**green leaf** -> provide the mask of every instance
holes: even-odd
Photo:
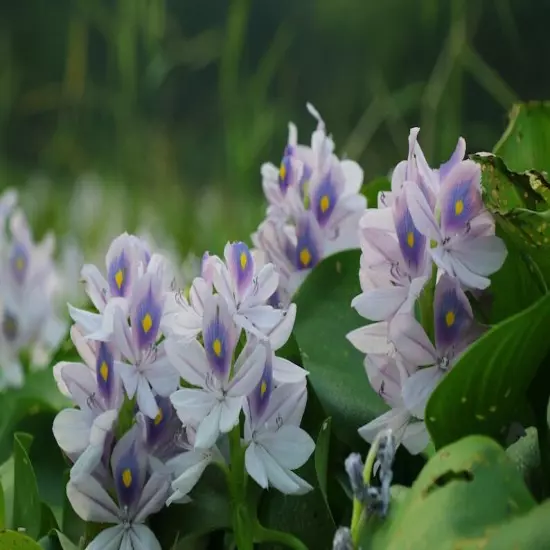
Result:
[[[25,528],[27,533],[36,540],[40,532],[41,520],[41,504],[38,492],[37,482],[29,457],[28,450],[32,441],[32,437],[27,434],[17,433],[14,436],[14,489],[13,512],[13,525],[17,528]]]
[[[533,305],[492,328],[470,347],[466,351],[433,393],[427,404],[425,415],[427,427],[437,448],[470,434],[479,433],[502,439],[519,406],[525,402],[527,390],[542,361],[550,349],[550,340],[547,335],[550,322],[550,294],[546,294]]]
[[[0,550],[42,550],[41,546],[31,538],[24,534],[13,531],[5,531],[0,533]]]
[[[428,462],[409,491],[401,492],[397,498],[391,502],[389,516],[383,521],[370,520],[364,530],[362,541],[362,550],[403,550],[430,549],[445,550],[486,548],[483,544],[492,539],[496,527],[532,510],[535,502],[517,470],[501,447],[491,439],[481,436],[470,436],[442,449]],[[522,539],[524,548],[531,548],[526,539]]]
[[[509,125],[504,134],[494,149],[494,153],[503,158],[509,168],[516,172],[520,172],[532,169],[545,172],[550,175],[550,102],[532,102],[514,105],[511,111]]]
[[[320,401],[327,416],[332,416],[332,426],[336,436],[353,448],[360,444],[357,429],[388,409],[370,385],[364,370],[362,354],[353,347],[346,338],[348,332],[369,323],[361,318],[350,305],[353,298],[361,292],[358,275],[360,251],[341,252],[324,260],[310,273],[295,297],[298,312],[294,332],[302,356],[304,368],[310,372],[309,381]]]
[[[390,180],[386,177],[379,177],[363,185],[361,192],[367,199],[367,204],[369,208],[376,208],[378,204],[378,196],[380,192],[391,191],[391,184]]]
[[[331,428],[331,419],[329,416],[323,423],[320,429],[316,444],[314,457],[316,474],[320,490],[322,494],[326,504],[328,511],[332,518],[331,510],[328,498],[327,483]]]
[[[303,467],[296,471],[296,474],[303,478],[315,488],[304,495],[285,495],[275,490],[264,491],[258,511],[258,516],[261,524],[265,527],[290,533],[299,539],[308,548],[319,550],[331,549],[333,535],[336,527],[324,499],[322,492],[316,484],[316,475],[314,462],[311,458]],[[265,543],[265,549],[281,547]]]
[[[78,550],[78,547],[69,540],[64,534],[57,530],[53,530],[50,532],[39,541],[40,546],[45,550]]]
[[[46,503],[42,502],[41,505],[41,520],[40,531],[38,537],[46,536],[51,530],[55,530],[59,528],[57,521],[53,512],[51,508]]]
[[[206,469],[199,482],[191,493],[192,502],[184,505],[173,504],[169,507],[165,508],[151,519],[151,527],[157,535],[162,548],[176,548],[183,549],[187,548],[190,541],[214,531],[231,528],[231,515],[230,500],[225,477],[222,471],[215,465],[211,465]]]
[[[24,387],[20,389],[12,389],[0,396],[0,405],[2,412],[0,419],[0,462],[8,459],[11,453],[13,437],[17,424],[27,417],[45,413],[53,414],[65,407],[72,405],[58,390],[51,369],[31,373],[27,375]]]

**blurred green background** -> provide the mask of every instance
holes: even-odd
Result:
[[[491,149],[506,125],[506,115],[513,101],[550,98],[549,44],[550,0],[537,0],[209,0],[1,0],[0,5],[0,158],[3,183],[24,188],[24,204],[38,233],[50,227],[84,245],[98,246],[121,230],[145,229],[178,252],[219,250],[226,240],[246,239],[264,214],[259,165],[269,160],[277,164],[286,141],[288,120],[297,122],[302,142],[308,142],[315,123],[304,107],[308,100],[320,111],[336,141],[338,153],[360,161],[368,179],[385,174],[406,155],[408,128],[421,125],[421,142],[429,160],[437,162],[448,156],[460,134],[466,138],[469,152]]]

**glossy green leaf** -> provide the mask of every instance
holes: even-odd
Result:
[[[550,102],[531,102],[514,105],[511,111],[509,124],[504,134],[494,149],[494,153],[504,159],[508,167],[515,172],[521,172],[532,169],[545,172],[550,175]]]
[[[42,550],[40,545],[27,535],[13,531],[5,531],[0,533],[0,550]]]
[[[37,538],[40,532],[41,523],[41,503],[38,492],[38,488],[36,478],[29,457],[28,450],[32,441],[32,437],[27,434],[17,433],[14,436],[14,488],[13,511],[13,526],[17,528],[25,528],[27,533],[33,538]]]
[[[69,540],[64,534],[57,530],[53,530],[50,532],[39,541],[40,546],[45,550],[78,550],[78,547]]]
[[[550,324],[550,293],[530,307],[493,327],[469,348],[435,390],[427,404],[425,415],[427,427],[437,448],[470,434],[479,433],[502,438],[520,405],[524,402],[528,388],[544,358],[550,350],[548,331]]]
[[[481,436],[470,436],[440,450],[426,465],[410,490],[403,492],[391,502],[389,515],[385,520],[368,522],[362,538],[362,550],[419,550],[428,549],[447,550],[484,548],[494,536],[494,531],[500,524],[505,525],[511,520],[533,510],[536,504],[519,473],[502,448],[491,439]],[[529,533],[525,532],[522,548],[529,548]]]
[[[358,275],[360,251],[347,251],[329,257],[316,266],[297,293],[294,300],[298,311],[294,332],[302,356],[304,368],[309,371],[309,382],[313,387],[327,416],[331,416],[334,434],[353,448],[357,446],[359,438],[357,429],[385,411],[386,406],[369,384],[363,365],[363,355],[354,348],[345,337],[349,332],[368,323],[351,308],[351,300],[361,292]]]
[[[329,457],[331,430],[331,418],[329,417],[322,423],[316,443],[314,458],[316,474],[319,487],[325,501],[328,510],[332,517],[328,496],[328,479]]]
[[[42,501],[41,506],[41,520],[40,531],[38,537],[46,536],[50,531],[55,530],[59,528],[56,518],[52,510],[48,504]]]

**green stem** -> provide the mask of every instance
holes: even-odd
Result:
[[[253,539],[254,529],[253,521],[248,508],[246,500],[246,485],[247,479],[244,460],[244,450],[241,445],[240,428],[239,423],[229,432],[230,454],[230,467],[228,471],[228,483],[231,496],[232,508],[232,521],[236,545],[238,550],[253,550]]]
[[[255,542],[274,542],[283,544],[289,548],[296,550],[308,550],[307,548],[300,540],[289,533],[279,531],[265,528],[258,523],[257,522],[255,530]]]
[[[432,270],[432,275],[419,298],[420,316],[420,321],[426,333],[432,342],[433,341],[434,335],[434,297],[437,273],[437,266],[433,263]]]
[[[355,548],[358,548],[360,536],[367,518],[367,514],[363,504],[354,497],[351,526],[351,530],[352,540]],[[381,433],[379,433],[373,442],[369,450],[365,463],[363,471],[363,480],[366,485],[370,485],[371,477],[374,464],[376,459]]]

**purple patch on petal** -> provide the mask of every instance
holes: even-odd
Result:
[[[434,302],[435,332],[436,348],[441,351],[457,345],[469,326],[472,320],[467,299],[463,292],[456,283],[447,276],[443,276],[438,283],[439,288],[436,288],[436,294]]]
[[[28,251],[22,243],[18,242],[14,242],[11,251],[9,260],[12,273],[18,284],[23,284],[27,273],[29,260]]]
[[[174,433],[167,433],[171,432],[172,420],[174,412],[169,398],[164,398],[159,396],[156,399],[159,410],[157,416],[153,419],[146,417],[147,440],[147,444],[149,448],[155,447],[165,439],[172,439]]]
[[[320,260],[320,246],[315,234],[314,220],[312,220],[307,216],[303,216],[299,221],[296,227],[297,241],[293,262],[298,270],[303,270],[313,268]]]
[[[217,311],[210,323],[203,332],[204,347],[211,367],[218,378],[225,378],[229,371],[232,352],[229,332],[220,318],[219,305],[216,305]]]
[[[414,225],[410,212],[407,206],[405,197],[403,194],[395,198],[393,214],[396,231],[401,252],[410,271],[417,272],[424,260],[426,245],[426,237],[421,234]]]
[[[114,475],[115,484],[119,505],[123,507],[131,508],[136,505],[140,497],[142,488],[141,486],[142,474],[136,454],[135,444],[133,444],[124,455],[121,456],[113,473]]]
[[[463,180],[458,182],[454,185],[452,190],[448,195],[446,204],[442,206],[445,210],[445,214],[441,216],[445,221],[445,225],[444,230],[461,230],[465,228],[467,223],[475,215],[478,201],[477,198],[477,191],[473,186],[471,180]]]
[[[291,184],[293,171],[292,158],[290,154],[289,155],[285,148],[285,153],[283,157],[279,168],[278,181],[281,192],[285,195],[288,188]]]
[[[230,262],[231,260],[230,271],[234,278],[239,292],[243,292],[251,283],[254,275],[254,262],[249,249],[245,243],[241,242],[231,244]]]
[[[108,272],[108,280],[112,296],[125,297],[129,286],[130,268],[124,249],[120,254],[120,255],[114,258],[109,267]]]
[[[96,376],[98,387],[100,393],[107,403],[110,403],[111,398],[113,397],[114,375],[114,359],[107,343],[103,342],[98,342],[97,347],[96,372]]]
[[[311,199],[311,206],[319,223],[322,228],[327,224],[339,198],[337,192],[336,188],[333,183],[331,177],[331,171],[324,178],[316,189],[314,195]]]
[[[250,407],[250,411],[253,418],[257,420],[261,418],[267,408],[273,389],[273,378],[272,355],[273,354],[269,353],[264,368],[261,380],[248,398],[248,402]]]
[[[148,291],[143,299],[138,305],[132,319],[132,329],[137,337],[137,343],[141,350],[147,348],[156,342],[162,314],[162,306],[157,299],[157,297],[150,286]]]

